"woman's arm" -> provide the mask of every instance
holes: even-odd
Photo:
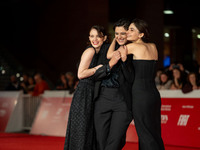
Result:
[[[114,38],[108,50],[107,55],[107,59],[111,59],[115,50],[116,40],[115,38]]]
[[[93,75],[99,67],[103,66],[101,65],[99,65],[93,68],[88,69],[90,68],[89,67],[95,53],[95,50],[94,49],[90,47],[91,48],[86,49],[83,53],[81,57],[80,66],[79,64],[78,73],[78,78],[81,79],[89,77]]]

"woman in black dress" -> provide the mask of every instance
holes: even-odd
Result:
[[[146,22],[138,19],[134,19],[131,23],[127,32],[127,40],[131,42],[124,47],[120,47],[121,51],[126,50],[128,54],[133,54],[133,64],[135,75],[132,87],[132,111],[137,133],[139,138],[139,150],[164,150],[164,146],[163,141],[161,137],[161,114],[160,110],[161,106],[161,100],[160,95],[156,87],[155,82],[156,65],[158,58],[158,54],[156,46],[152,43],[148,43],[149,34]]]
[[[73,97],[70,109],[70,113],[69,113],[67,129],[64,147],[64,150],[93,150],[94,148],[95,139],[94,135],[93,118],[93,110],[94,104],[93,104],[94,82],[94,78],[93,76],[98,68],[99,68],[103,65],[100,65],[96,66],[98,58],[98,54],[101,48],[101,47],[106,40],[107,37],[104,28],[100,26],[93,26],[90,30],[89,35],[89,39],[91,46],[86,49],[83,53],[81,57],[81,59],[78,70],[78,78],[80,79],[74,94]]]

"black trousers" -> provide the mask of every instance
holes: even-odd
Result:
[[[96,134],[97,146],[97,150],[120,150],[124,147],[126,138],[126,132],[129,125],[132,119],[131,114],[132,113],[128,110],[126,102],[123,99],[123,95],[120,93],[118,88],[103,88],[105,87],[101,88],[100,94],[98,98],[95,103],[94,114],[94,121]]]

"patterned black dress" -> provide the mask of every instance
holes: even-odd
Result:
[[[64,150],[94,150],[95,148],[95,135],[93,122],[93,116],[94,104],[93,100],[94,86],[94,80],[93,76],[80,80],[74,94],[71,105],[68,120],[65,142],[64,146]],[[99,55],[95,53],[92,60],[89,68],[95,67],[97,63],[98,56]]]

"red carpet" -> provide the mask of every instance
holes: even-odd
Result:
[[[18,133],[0,133],[0,150],[63,150],[64,140],[65,140],[64,137],[43,136]],[[136,143],[127,143],[124,148],[123,150],[138,150],[138,144]],[[190,148],[180,147],[170,146],[166,146],[166,150],[197,150],[197,148]]]

